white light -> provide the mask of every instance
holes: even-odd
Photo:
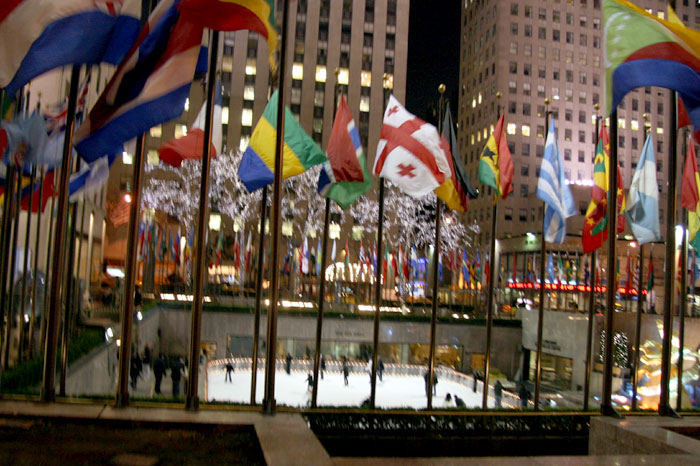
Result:
[[[117,347],[120,347],[120,343],[121,343],[120,339],[117,339],[116,342]]]
[[[30,318],[28,314],[24,314],[24,319],[25,323],[28,323]]]
[[[140,321],[143,319],[143,316],[140,310],[139,312],[138,310],[137,315],[137,320]]]
[[[162,293],[160,294],[161,300],[175,300],[175,298],[174,294],[170,293]]]
[[[218,213],[211,213],[209,219],[209,227],[211,231],[220,231],[221,227],[221,215]]]
[[[125,151],[123,151],[122,156],[122,160],[125,165],[128,165],[133,164],[133,156]]]
[[[527,232],[526,235],[529,240],[534,240],[536,236],[535,234],[531,232]]]
[[[676,225],[675,230],[675,235],[676,245],[680,245],[681,242],[683,238],[683,234],[685,230],[685,229],[683,225]]]
[[[107,331],[106,332],[108,337],[111,338],[114,336],[113,331],[111,327],[108,327]]]
[[[112,267],[107,267],[106,272],[108,274],[113,277],[118,278],[124,278],[125,276],[124,272],[121,269]]]

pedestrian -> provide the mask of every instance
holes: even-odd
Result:
[[[322,380],[324,377],[324,372],[326,368],[326,363],[325,358],[322,354],[321,356],[320,367],[320,376]]]
[[[452,397],[450,393],[447,393],[445,397],[444,404],[445,407],[451,407],[452,405]]]
[[[141,364],[140,359],[137,353],[134,353],[130,361],[130,366],[131,386],[134,391],[136,388],[137,382],[141,369]]]
[[[498,380],[496,384],[494,389],[494,393],[496,400],[496,407],[501,408],[503,385],[502,385],[500,380]]]
[[[349,368],[348,366],[346,357],[343,357],[343,361],[342,370],[344,378],[344,384],[345,386],[349,385],[348,378],[349,372]]]
[[[463,399],[462,399],[456,395],[455,394],[454,399],[455,403],[457,407],[466,407],[466,405]]]
[[[293,358],[292,357],[290,353],[287,353],[285,360],[285,370],[288,375],[291,373],[291,363]]]
[[[175,359],[175,361],[172,365],[171,369],[172,391],[173,398],[178,398],[180,390],[180,385],[182,374],[182,367],[179,361]]]
[[[383,373],[385,368],[382,359],[379,359],[378,362],[378,377],[380,381],[382,381]]]
[[[310,373],[308,373],[305,382],[309,383],[308,384],[307,389],[308,391],[312,391],[314,382],[313,375]]]
[[[477,391],[477,375],[476,371],[473,371],[473,392],[476,393]]]
[[[529,393],[526,386],[524,381],[523,380],[520,384],[518,394],[520,398],[522,408],[526,408],[528,407],[528,403]]]
[[[433,377],[433,395],[436,396],[436,387],[438,383],[438,379],[437,374],[434,370]]]
[[[162,379],[166,372],[165,363],[163,359],[163,355],[162,352],[154,362],[153,366],[153,370],[155,378],[155,394],[161,394],[161,383]]]
[[[429,371],[426,370],[423,377],[425,382],[425,386],[426,398],[429,394]]]
[[[229,381],[230,382],[232,383],[232,373],[234,370],[234,368],[230,360],[226,363],[225,370],[226,368],[225,382]]]

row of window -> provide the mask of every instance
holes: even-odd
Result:
[[[565,44],[575,44],[575,37],[574,32],[568,31],[565,34]],[[523,25],[523,31],[524,37],[529,38],[533,37],[533,30],[531,25]],[[538,27],[538,39],[543,40],[547,40],[547,27]],[[555,42],[561,42],[561,31],[558,29],[553,29],[552,32],[551,40]],[[579,38],[578,45],[586,47],[588,46],[588,36],[585,34],[579,34]],[[518,36],[519,31],[519,23],[511,23],[510,30],[512,35]],[[592,42],[593,48],[600,48],[601,41],[599,36],[594,36]]]
[[[532,64],[528,63],[522,63],[522,71],[524,76],[533,76]],[[588,73],[580,70],[579,75],[578,83],[584,85],[588,84]],[[574,71],[566,69],[564,73],[565,82],[574,83]],[[547,79],[547,68],[543,66],[539,66],[537,72],[537,77],[543,79]],[[518,70],[519,66],[518,62],[512,61],[509,64],[509,70],[510,74],[518,74]],[[557,81],[561,80],[561,72],[559,68],[553,68],[551,75],[551,79]],[[593,73],[591,83],[595,86],[601,86],[599,73]]]
[[[534,18],[534,10],[532,6],[528,5],[524,5],[522,10],[525,18]],[[537,12],[537,16],[539,20],[548,20],[547,10],[546,8],[540,7]],[[521,4],[517,3],[511,3],[510,10],[511,15],[516,16],[519,14]],[[552,10],[552,21],[556,22],[560,22],[561,18],[561,14],[559,10]],[[574,17],[572,13],[566,13],[565,18],[568,25],[574,25]],[[586,8],[588,4],[587,0],[579,0],[579,8]],[[593,0],[593,7],[598,10],[600,9],[600,0]],[[583,20],[581,25],[585,27],[585,16],[582,16]],[[555,4],[561,3],[561,0],[554,0]],[[569,5],[573,3],[573,0],[568,0]]]

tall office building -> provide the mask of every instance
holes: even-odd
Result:
[[[373,162],[381,128],[386,94],[391,93],[404,102],[406,82],[409,0],[299,0],[289,3],[293,10],[289,16],[286,91],[287,104],[304,129],[324,149],[328,141],[333,123],[334,87],[338,81],[356,121],[369,163]],[[228,150],[245,150],[251,134],[267,103],[270,90],[271,77],[267,42],[256,33],[244,31],[222,33],[220,48],[220,77],[223,87],[223,146]],[[175,121],[151,129],[147,142],[147,163],[155,164],[159,162],[157,149],[161,143],[184,134],[201,108],[204,92],[204,85],[195,81],[183,115]],[[119,161],[113,170],[110,192],[117,196],[130,189],[131,168]],[[126,237],[125,227],[116,231],[108,229],[109,240]],[[276,19],[281,24],[283,2],[278,0]],[[120,247],[114,251],[123,254]]]
[[[504,111],[507,128],[507,137],[515,168],[512,195],[498,204],[497,239],[502,240],[504,250],[528,251],[538,248],[527,232],[541,233],[542,203],[535,195],[544,150],[546,129],[545,113],[548,109],[556,122],[559,146],[564,160],[565,175],[569,182],[580,214],[567,220],[569,237],[562,250],[579,252],[583,217],[589,202],[596,140],[595,123],[597,115],[603,116],[604,86],[604,57],[601,0],[510,2],[480,0],[465,0],[462,12],[459,123],[459,143],[469,175],[476,180],[480,153],[500,113]],[[657,177],[662,194],[667,183],[667,171],[670,92],[659,88],[640,88],[628,94],[618,109],[618,132],[619,164],[625,186],[629,186],[644,143],[643,131],[646,113],[657,156]],[[471,203],[468,218],[482,224],[481,249],[489,245],[492,197],[486,188],[480,198]],[[686,24],[696,25],[700,20],[700,9],[685,2],[677,2],[677,13]],[[667,1],[647,0],[636,3],[661,18],[666,15]],[[661,223],[665,221],[665,200],[661,199]]]

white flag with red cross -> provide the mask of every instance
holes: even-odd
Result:
[[[432,125],[416,117],[405,109],[392,94],[386,108],[381,133],[374,165],[374,174],[391,180],[404,192],[415,197],[426,195],[442,184],[450,175],[449,163],[437,129]]]

